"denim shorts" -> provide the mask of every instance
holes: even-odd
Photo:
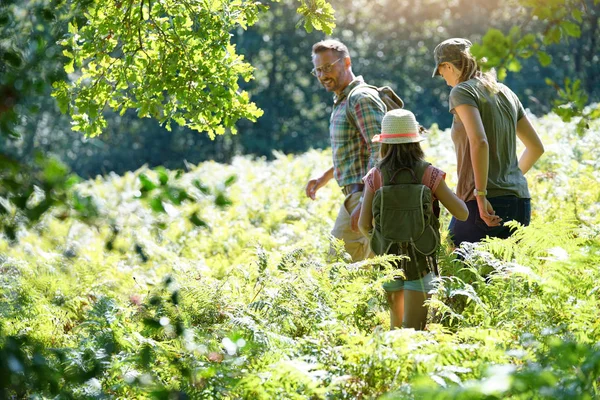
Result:
[[[434,289],[433,280],[435,277],[434,273],[430,272],[422,278],[417,280],[413,280],[407,281],[401,279],[397,279],[391,280],[386,282],[382,285],[386,292],[394,292],[402,290],[410,290],[419,292],[428,293]]]
[[[531,208],[530,198],[519,198],[515,196],[501,196],[488,199],[496,214],[502,218],[502,222],[500,226],[494,227],[488,227],[480,217],[476,200],[466,202],[469,213],[468,221],[460,221],[454,218],[450,221],[449,229],[452,240],[457,248],[463,242],[479,242],[487,236],[491,237],[508,238],[512,233],[510,229],[502,224],[506,222],[514,220],[526,226],[530,224]]]

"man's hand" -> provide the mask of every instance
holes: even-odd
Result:
[[[309,181],[305,189],[307,197],[312,198],[310,199],[315,200],[317,190],[319,189],[327,183],[323,181],[321,176],[320,178],[312,179]]]
[[[362,204],[360,201],[357,206],[354,209],[351,214],[351,228],[353,232],[359,232],[359,229],[358,224],[361,211],[361,208]]]
[[[309,180],[309,181],[305,189],[306,195],[313,200],[315,200],[317,190],[325,185],[332,179],[333,175],[333,167],[324,173],[321,177]]]
[[[485,196],[477,196],[477,201],[480,218],[485,222],[487,226],[492,227],[499,226],[503,219],[496,215],[494,209]]]

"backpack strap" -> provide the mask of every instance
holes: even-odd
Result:
[[[389,182],[392,184],[393,184],[398,173],[404,170],[405,170],[409,171],[413,179],[413,183],[419,183],[419,182],[416,177],[414,170],[407,167],[403,167],[395,171]]]
[[[351,110],[350,103],[351,97],[358,89],[367,88],[375,90],[376,93],[378,93],[378,88],[374,86],[364,83],[359,84],[350,91],[347,96],[346,109],[346,116],[348,121],[358,130],[361,130],[358,126],[357,122],[352,109]],[[378,98],[380,96],[377,94]]]
[[[385,168],[381,169],[382,179],[382,185],[384,186],[398,184],[402,184],[409,183],[418,184],[422,183],[423,176],[428,167],[432,164],[425,161],[421,161],[411,169],[412,168],[407,167],[402,167],[393,172],[386,169]],[[407,180],[406,178],[401,178],[398,174],[404,171],[409,171],[412,182]],[[399,182],[395,180],[398,175]]]

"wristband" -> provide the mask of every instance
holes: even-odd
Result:
[[[473,192],[473,193],[475,197],[480,196],[486,196],[487,194],[487,190],[480,191],[475,188]]]

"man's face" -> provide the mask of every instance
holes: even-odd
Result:
[[[316,54],[313,58],[313,63],[315,68],[316,76],[327,91],[337,93],[343,90],[345,82],[344,78],[346,70],[346,60],[330,50],[328,50]]]

